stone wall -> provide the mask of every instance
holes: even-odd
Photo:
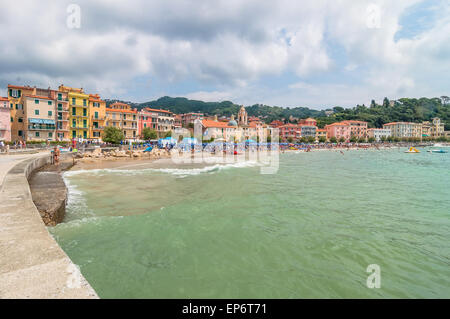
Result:
[[[50,156],[46,155],[36,158],[32,158],[22,161],[10,170],[5,177],[0,195],[0,299],[5,298],[98,298],[98,296],[73,263],[49,233],[36,207],[33,202],[28,182],[28,178],[33,171],[50,162]]]

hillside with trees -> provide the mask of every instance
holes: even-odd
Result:
[[[344,120],[358,120],[367,121],[370,127],[381,127],[385,123],[401,121],[410,122],[416,122],[429,121],[434,117],[439,117],[446,125],[446,130],[450,130],[450,98],[446,96],[438,98],[402,98],[395,101],[391,101],[386,97],[382,104],[377,104],[373,99],[369,106],[361,105],[351,108],[344,108],[339,106],[326,110],[316,110],[305,107],[296,107],[292,108],[257,104],[245,107],[250,116],[258,116],[267,123],[277,120],[282,120],[286,122],[293,121],[304,118],[311,117],[318,119],[318,127],[324,127],[325,125]],[[199,112],[209,115],[229,116],[232,114],[237,114],[240,106],[230,101],[216,102],[207,102],[189,99],[181,97],[176,98],[165,96],[153,101],[142,103],[137,103],[125,102],[140,110],[145,107],[166,109],[178,114],[193,112]],[[114,101],[112,100],[107,100],[107,106]],[[332,114],[327,116],[325,111]]]

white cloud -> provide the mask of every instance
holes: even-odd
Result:
[[[78,0],[82,14],[81,29],[67,29],[66,24],[66,9],[70,1],[22,1],[20,6],[13,0],[3,0],[0,4],[0,28],[4,36],[0,38],[0,84],[2,88],[8,83],[55,86],[61,83],[89,88],[107,96],[124,95],[138,77],[153,78],[176,87],[183,81],[195,82],[197,86],[188,96],[206,99],[237,99],[282,105],[331,104],[360,103],[373,97],[422,94],[435,95],[443,94],[450,77],[442,71],[450,68],[449,55],[450,14],[442,14],[433,27],[414,38],[395,41],[395,35],[400,28],[399,21],[403,11],[420,0],[329,1],[325,0],[296,2],[290,1],[231,0],[165,1],[161,0],[101,1]],[[260,78],[281,77],[286,73],[297,78],[283,89],[274,89],[269,85],[257,85]],[[379,7],[379,28],[368,28],[368,8],[372,3]],[[448,3],[439,2],[441,12],[449,12]],[[307,84],[312,77],[320,85]]]

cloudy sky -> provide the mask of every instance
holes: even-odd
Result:
[[[257,103],[282,106],[306,106],[318,109],[336,106],[353,106],[358,103],[369,104],[372,97],[380,102],[385,95],[390,98],[450,95],[450,0],[423,1],[415,0],[378,1],[350,0],[273,1],[257,0],[130,0],[124,1],[106,0],[88,1],[42,0],[36,1],[0,0],[0,94],[5,94],[7,83],[55,87],[61,83],[99,93],[105,98],[117,98],[139,102],[149,101],[165,95],[186,97],[211,101],[229,100],[246,105]],[[69,4],[77,4],[80,9],[80,28],[76,28],[77,14]]]

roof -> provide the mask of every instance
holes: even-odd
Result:
[[[390,125],[405,124],[412,124],[419,125],[422,123],[407,122],[389,122],[391,123],[387,123],[383,125]]]
[[[115,112],[128,113],[132,113],[136,114],[137,112],[137,110],[133,109],[132,110],[126,109],[116,109],[106,108],[106,112]]]
[[[222,122],[211,120],[204,120],[206,119],[202,120],[202,125],[205,127],[210,128],[208,127],[215,128],[232,128],[235,126],[232,126],[228,125],[228,122]]]
[[[9,85],[8,83],[8,88],[24,89],[32,90],[35,88],[28,86],[23,86]]]
[[[25,95],[23,96],[28,97],[38,99],[55,100],[53,99],[48,97],[33,95]]]
[[[160,112],[172,114],[172,112],[167,110],[159,109],[145,108],[143,109],[151,112]]]
[[[7,97],[1,97],[0,95],[0,101],[9,101]]]
[[[315,131],[320,132],[326,132],[326,129],[318,129]]]

